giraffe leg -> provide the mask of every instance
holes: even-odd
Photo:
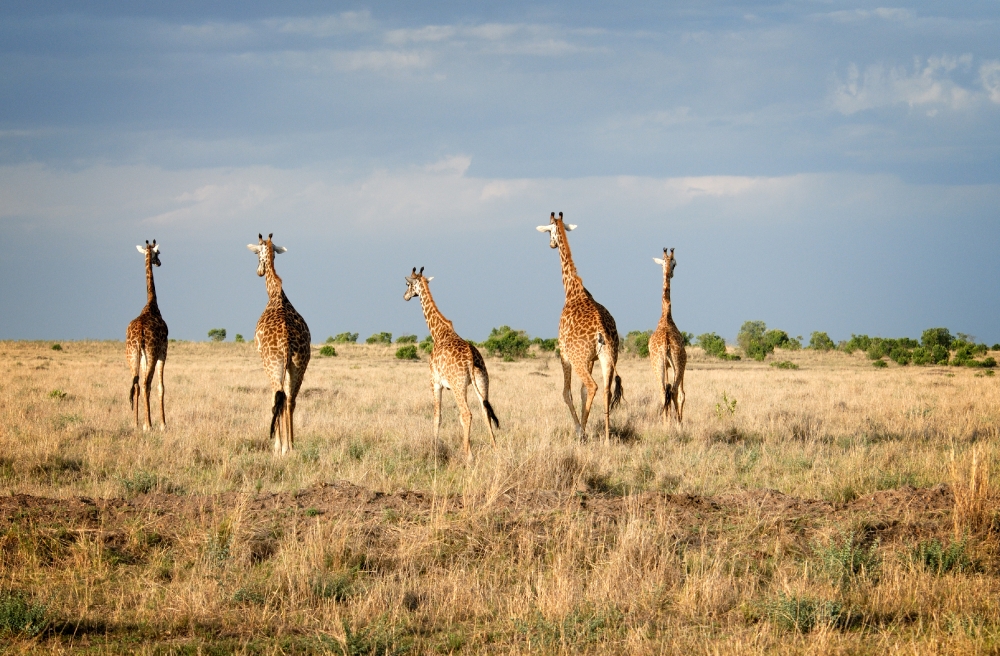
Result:
[[[560,362],[562,366],[564,377],[564,390],[563,394],[564,400],[570,412],[578,438],[582,440],[585,438],[573,401],[571,388],[572,378],[572,364],[560,354]]]
[[[157,377],[157,387],[159,400],[161,424],[160,428],[161,432],[166,430],[164,399],[164,374],[165,360],[158,360],[156,369]]]
[[[286,455],[292,448],[293,434],[292,422],[293,406],[294,401],[292,394],[292,372],[288,369],[286,369],[284,388],[286,395],[286,401],[282,417],[283,430],[281,451],[282,455]]]
[[[600,358],[599,357],[602,369],[602,377],[604,389],[604,397],[605,405],[604,409],[605,427],[605,439],[610,441],[610,416],[614,370],[609,356],[605,350]]]
[[[670,399],[668,392],[667,362],[665,357],[662,353],[657,353],[654,358],[654,373],[657,377],[659,381],[660,401],[657,414],[662,418],[662,423],[666,426],[668,422],[669,407]]]
[[[459,409],[461,422],[463,428],[464,438],[463,447],[467,460],[471,462],[473,458],[471,450],[470,436],[471,432],[471,420],[472,414],[467,402],[468,377],[463,380],[453,383],[453,392]]]
[[[274,455],[280,455],[282,442],[281,438],[282,426],[281,418],[283,413],[284,405],[287,401],[284,397],[284,391],[280,389],[272,390],[272,408],[271,437],[274,439],[273,448]]]
[[[432,380],[432,389],[434,396],[434,433],[435,445],[438,442],[441,423],[441,410],[443,386],[441,384],[439,380]]]
[[[598,386],[592,375],[593,361],[585,364],[577,363],[576,370],[586,388],[586,397],[584,405],[582,409],[581,424],[581,431],[585,434],[586,428],[594,398],[596,397]]]
[[[134,417],[134,425],[137,430],[140,426],[140,414],[139,407],[141,392],[140,380],[141,368],[141,361],[140,350],[130,342],[127,347],[126,352],[126,357],[132,377],[132,381],[130,391],[130,405],[132,414]]]
[[[674,390],[673,401],[678,423],[682,423],[683,411],[685,399],[685,395],[683,381],[683,372],[681,371],[678,376],[675,377],[675,386]]]
[[[149,355],[144,353],[143,362],[143,376],[144,406],[145,412],[143,430],[147,431],[151,429],[151,392],[153,379],[155,371],[155,362]]]
[[[492,411],[488,398],[488,392],[489,386],[488,377],[484,371],[474,369],[473,374],[474,383],[473,388],[479,400],[485,423],[489,432],[493,447],[496,447],[496,442],[493,426],[494,413],[492,420],[490,415]]]

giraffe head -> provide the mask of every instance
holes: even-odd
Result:
[[[248,244],[247,248],[258,255],[259,262],[256,275],[264,277],[266,267],[271,267],[273,271],[273,259],[274,255],[286,252],[287,248],[274,245],[272,241],[273,233],[271,233],[265,242],[261,234],[258,235],[259,239],[259,244]]]
[[[550,216],[550,221],[549,225],[539,226],[536,229],[540,232],[548,232],[550,235],[550,248],[555,249],[559,247],[559,234],[558,225],[562,224],[566,231],[571,231],[577,227],[576,225],[563,223],[563,213],[560,211],[557,219],[556,213],[552,212]]]
[[[138,251],[144,255],[148,255],[152,264],[158,267],[161,266],[159,258],[160,251],[155,239],[154,239],[151,245],[147,239],[145,246],[137,245],[136,247]]]
[[[406,276],[405,280],[407,284],[407,289],[404,295],[404,300],[408,301],[415,296],[420,296],[420,292],[433,277],[424,278],[423,273],[424,267],[421,267],[419,273],[414,266],[410,276]]]
[[[653,258],[654,262],[663,267],[664,274],[666,279],[672,278],[674,274],[674,270],[676,266],[676,260],[674,256],[674,248],[667,249],[665,246],[663,252],[664,255],[663,259]]]

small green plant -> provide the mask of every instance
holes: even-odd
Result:
[[[346,601],[351,595],[353,591],[353,575],[349,572],[344,572],[334,575],[326,574],[326,573],[316,576],[313,580],[311,585],[313,594],[317,597],[332,600],[338,602]]]
[[[416,344],[418,340],[417,335],[400,335],[396,340],[396,344]]]
[[[355,442],[348,447],[348,454],[352,459],[357,461],[361,461],[366,451],[365,445]]]
[[[337,352],[333,346],[329,344],[326,344],[319,349],[319,355],[326,357],[333,357],[337,356]]]
[[[845,589],[861,576],[873,581],[877,581],[881,563],[881,557],[878,550],[880,544],[876,541],[866,546],[855,536],[841,533],[839,537],[831,540],[827,545],[814,545],[814,551],[819,558],[828,576],[836,583]]]
[[[404,360],[419,360],[419,357],[416,344],[408,344],[397,349],[395,356],[397,359]]]
[[[778,361],[770,363],[770,366],[780,369],[786,369],[793,370],[800,369],[798,365],[790,361]]]
[[[434,343],[432,335],[427,335],[419,344],[419,349],[427,353],[431,353],[433,349],[433,343]]]
[[[61,345],[62,344],[56,343],[51,346],[51,350],[59,351],[63,350]]]
[[[911,560],[939,576],[952,572],[962,572],[975,571],[977,566],[967,553],[967,542],[964,538],[960,541],[951,543],[946,547],[936,538],[929,541],[921,541],[911,551]]]
[[[31,603],[18,593],[5,592],[0,594],[0,637],[8,637],[20,635],[30,637],[35,636],[42,632],[49,624],[46,607]]]
[[[737,401],[735,398],[731,399],[728,397],[727,392],[723,391],[720,401],[716,403],[715,410],[717,416],[720,420],[727,417],[731,417],[735,414],[737,406]]]
[[[388,332],[380,332],[372,335],[366,339],[366,344],[383,345],[388,345],[392,343],[392,333]]]
[[[58,389],[54,389],[49,392],[48,396],[51,398],[60,400],[64,399],[69,395],[65,391]]]
[[[490,356],[500,356],[505,362],[510,362],[516,359],[526,357],[532,341],[524,331],[512,329],[510,326],[504,325],[497,328],[493,328],[489,336],[482,345]]]
[[[826,332],[813,331],[811,334],[808,348],[813,350],[822,351],[829,351],[835,349],[835,344]]]
[[[537,337],[531,340],[531,343],[538,346],[541,351],[546,352],[551,352],[555,351],[558,345],[558,338],[543,338]]]
[[[359,335],[358,333],[344,332],[332,337],[328,337],[326,341],[328,343],[356,343]]]
[[[265,603],[265,598],[263,594],[251,588],[242,587],[236,590],[232,599],[234,604],[239,605],[261,605]]]
[[[828,625],[838,626],[846,623],[848,615],[843,606],[840,602],[795,595],[786,595],[782,593],[768,604],[766,609],[769,619],[783,628],[803,633],[807,633],[817,626]]]
[[[209,330],[207,334],[210,340],[216,342],[221,342],[225,340],[227,336],[226,329],[222,328],[214,328]]]
[[[156,489],[160,482],[159,476],[142,470],[138,470],[129,477],[119,477],[119,481],[123,488],[126,494],[146,494]]]
[[[623,350],[634,354],[644,358],[649,356],[648,342],[653,332],[651,329],[646,331],[632,331],[627,334],[623,342]]]
[[[308,507],[310,508],[305,509],[304,514],[308,517],[315,517],[321,514],[321,513],[317,508],[313,507]]]
[[[237,333],[235,336],[234,341],[237,343],[245,343],[245,340],[242,334]]]
[[[886,361],[881,359],[879,359],[872,362],[872,366],[876,368],[884,368],[888,367],[888,365]]]

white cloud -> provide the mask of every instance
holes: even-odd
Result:
[[[1000,61],[992,60],[984,63],[980,66],[979,75],[980,81],[990,100],[994,103],[1000,104]]]
[[[821,17],[830,19],[837,22],[844,23],[851,23],[869,20],[875,18],[890,21],[902,22],[910,20],[914,18],[913,13],[904,8],[889,8],[882,7],[872,10],[858,9],[833,11],[821,15]]]
[[[439,42],[449,39],[455,35],[457,31],[455,27],[451,26],[426,26],[422,28],[410,29],[400,29],[388,31],[385,35],[385,41],[393,45],[404,45],[417,42],[421,43],[426,42]]]
[[[272,67],[301,71],[307,71],[314,74],[327,74],[333,72],[356,72],[360,71],[389,72],[427,68],[435,60],[432,54],[424,52],[385,50],[357,50],[353,51],[319,49],[307,51],[289,50],[280,52],[259,54],[251,53],[241,55],[237,58],[254,66],[263,62]]]
[[[304,18],[271,19],[263,22],[266,26],[279,32],[289,34],[302,34],[320,38],[338,35],[353,32],[363,32],[373,30],[376,24],[368,10],[360,11],[343,12],[339,14]]]
[[[931,114],[942,108],[960,110],[972,106],[980,94],[964,87],[951,79],[951,74],[959,69],[968,70],[972,63],[972,55],[966,54],[959,56],[945,55],[928,57],[926,61],[915,58],[912,71],[901,67],[888,67],[882,64],[868,66],[862,74],[853,62],[847,69],[846,81],[836,78],[832,95],[832,105],[843,114],[850,114],[869,109],[900,104],[905,104],[911,107],[926,107]]]

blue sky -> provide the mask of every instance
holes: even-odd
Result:
[[[652,261],[664,246],[676,247],[675,317],[682,330],[733,335],[750,318],[804,337],[816,329],[842,340],[854,333],[918,336],[922,328],[942,326],[1000,342],[1000,9],[995,2],[880,6],[860,3],[631,3],[627,10],[601,3],[394,4],[284,3],[9,3],[0,8],[0,121],[0,339],[120,338],[145,301],[142,261],[133,245],[156,237],[164,254],[156,274],[160,305],[173,337],[200,340],[214,326],[250,335],[267,298],[246,244],[269,232],[290,251],[276,262],[287,292],[318,340],[341,331],[426,334],[418,304],[402,302],[404,274],[425,265],[439,306],[467,339],[484,339],[491,327],[506,323],[543,337],[556,335],[562,296],[557,255],[534,229],[556,210],[580,226],[570,239],[584,283],[616,318],[621,331],[653,328],[659,316],[660,271]]]

